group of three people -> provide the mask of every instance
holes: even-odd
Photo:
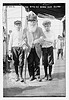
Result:
[[[15,29],[11,35],[10,34],[9,49],[9,56],[10,58],[11,54],[12,51],[14,63],[16,76],[16,81],[20,80],[22,82],[24,81],[22,73],[23,73],[24,60],[25,56],[25,51],[28,51],[26,52],[27,54],[28,69],[30,77],[30,81],[34,80],[36,77],[37,75],[37,79],[40,81],[41,80],[40,77],[40,63],[41,53],[42,55],[42,60],[44,67],[45,75],[44,79],[48,80],[46,79],[52,80],[51,74],[52,72],[52,65],[54,64],[53,53],[53,43],[54,41],[53,36],[51,30],[50,32],[51,22],[49,21],[45,21],[44,20],[43,25],[45,29],[45,32],[42,31],[42,28],[38,27],[38,23],[37,16],[34,12],[31,12],[31,14],[30,12],[26,18],[27,18],[27,26],[24,30],[23,28],[23,34],[21,30],[21,25],[22,25],[21,21],[15,21],[14,23]],[[48,76],[47,68],[49,65],[49,74]],[[19,73],[18,70],[18,65],[19,67]]]

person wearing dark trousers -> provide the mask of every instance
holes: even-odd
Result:
[[[11,53],[13,55],[14,65],[16,76],[16,81],[19,81],[19,79],[22,83],[24,81],[23,78],[22,74],[23,72],[24,58],[24,53],[23,46],[25,43],[23,40],[23,34],[21,30],[21,25],[22,25],[21,21],[18,20],[14,22],[14,29],[10,36],[9,45],[9,57],[11,57]]]
[[[27,17],[27,29],[26,27],[23,31],[24,36],[24,40],[26,40],[27,44],[28,44],[30,49],[29,50],[29,54],[27,58],[28,60],[28,68],[30,77],[30,81],[34,80],[36,76],[39,81],[40,79],[40,65],[41,51],[41,46],[39,45],[41,45],[40,41],[42,41],[43,35],[43,33],[42,28],[38,27],[38,23],[37,16],[34,12],[30,11]]]
[[[38,56],[37,55],[35,48],[31,48],[30,55],[29,53],[28,60],[28,66],[29,74],[32,79],[30,80],[33,80],[34,79],[36,75],[40,75],[40,70],[39,66],[40,64],[40,60]],[[33,77],[34,78],[31,77],[32,75]]]
[[[43,60],[44,69],[45,73],[45,79],[48,80],[48,79],[51,80],[52,79],[51,75],[52,71],[52,64],[54,64],[53,53],[53,47],[52,46],[47,48],[42,48]],[[49,78],[48,75],[47,68],[49,67]]]
[[[44,32],[45,35],[43,44],[42,45],[42,59],[44,67],[45,75],[44,79],[47,80],[52,80],[52,66],[54,63],[53,50],[54,39],[54,35],[52,31],[50,30],[51,24],[52,23],[48,20],[47,20],[42,23],[44,27],[45,31]],[[49,71],[50,72],[48,72],[48,71]],[[48,74],[49,73],[49,76]]]
[[[17,76],[16,82],[17,81],[19,80],[19,75],[20,72],[20,80],[23,81],[22,75],[24,62],[24,51],[22,47],[13,47],[12,50],[13,58],[14,62],[15,72]],[[19,68],[19,72],[18,74],[18,66]]]
[[[58,54],[57,59],[59,59],[59,54],[61,54],[61,58],[63,59],[63,49],[58,49]]]

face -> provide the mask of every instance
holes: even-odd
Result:
[[[19,25],[15,25],[15,28],[19,31],[21,27],[21,24],[17,24]]]
[[[37,21],[28,21],[28,28],[30,32],[35,32],[38,24]]]
[[[51,25],[48,25],[44,26],[44,27],[47,32],[51,30],[50,29]]]
[[[31,26],[35,26],[37,22],[38,21],[28,21],[28,24]]]

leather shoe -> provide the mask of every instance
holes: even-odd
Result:
[[[20,82],[24,82],[24,79],[22,78],[20,78]]]
[[[16,82],[19,81],[19,76],[17,76],[16,81]]]
[[[42,79],[47,80],[48,80],[48,76],[46,76]]]
[[[48,80],[48,77],[47,76],[43,79]]]
[[[35,78],[32,76],[31,75],[30,81],[33,81]]]
[[[49,75],[48,80],[51,81],[52,79],[51,75],[50,77]]]

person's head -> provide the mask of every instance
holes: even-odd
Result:
[[[31,11],[31,13],[30,11],[27,17],[28,28],[29,30],[34,32],[36,29],[38,25],[37,16],[34,12]]]
[[[58,35],[58,38],[60,41],[64,39],[63,38],[61,35]]]
[[[42,23],[42,24],[47,32],[50,31],[51,23],[49,20],[47,20]]]
[[[21,21],[18,20],[14,22],[14,25],[17,31],[18,30],[19,31],[21,27],[22,24]]]

